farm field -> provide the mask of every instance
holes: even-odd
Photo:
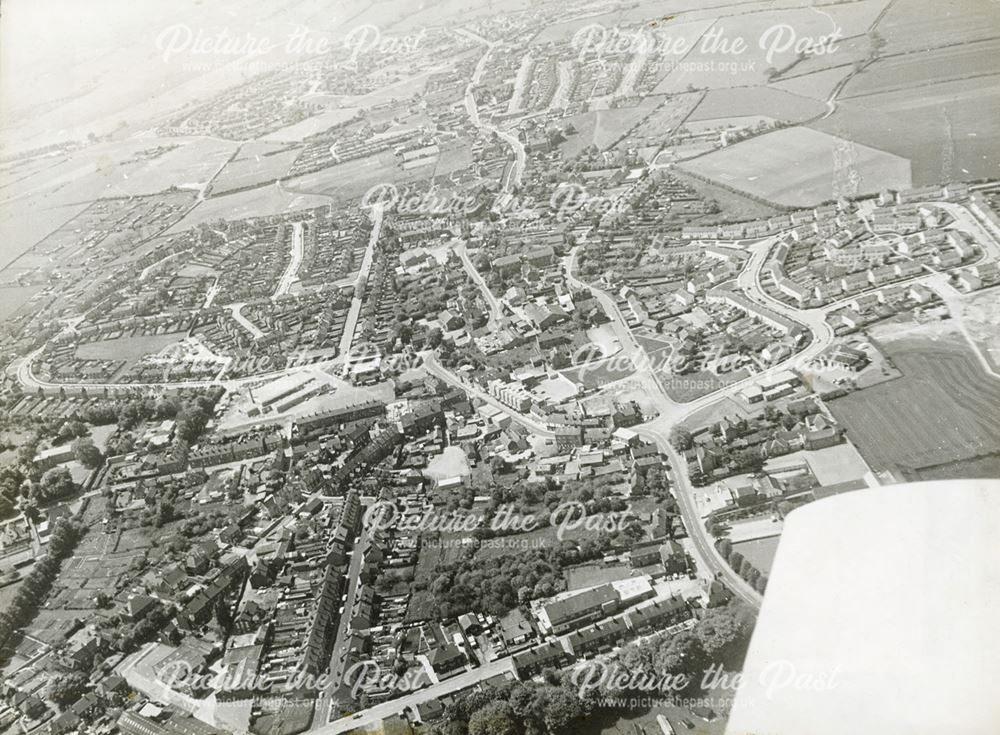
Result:
[[[851,66],[839,66],[831,68],[813,70],[804,64],[796,65],[787,77],[783,77],[778,81],[772,83],[772,87],[794,94],[822,101],[827,100],[837,84],[851,72]]]
[[[0,288],[0,320],[8,318],[12,316],[37,293],[42,290],[43,286],[16,286]]]
[[[810,123],[809,127],[845,137],[908,159],[911,163],[913,184],[917,186],[935,183],[952,178],[971,179],[997,176],[1000,172],[995,155],[1000,145],[1000,132],[994,122],[1000,103],[1000,90],[995,77],[979,77],[965,80],[943,82],[892,92],[871,95],[839,103],[836,112],[828,118]]]
[[[809,206],[835,198],[834,158],[838,147],[843,145],[842,139],[805,128],[788,128],[756,137],[678,165],[682,169],[755,196],[787,206]],[[860,176],[859,193],[874,193],[886,188],[898,189],[910,187],[910,166],[908,161],[892,154],[865,146],[855,145],[853,152],[856,158],[854,168]]]
[[[287,172],[291,164],[299,154],[299,148],[275,143],[270,144],[256,141],[243,145],[236,157],[228,163],[214,181],[212,187],[213,194],[218,195],[233,190],[254,186],[280,178]]]
[[[850,80],[840,94],[839,99],[845,101],[870,95],[917,87],[917,95],[926,85],[951,80],[997,74],[998,70],[996,60],[1000,54],[1000,41],[988,41],[939,49],[929,52],[881,59]]]
[[[655,92],[674,92],[683,90],[690,84],[700,88],[716,89],[766,84],[768,68],[783,69],[796,60],[796,54],[790,46],[779,47],[781,39],[774,35],[773,29],[783,25],[794,30],[796,38],[820,39],[838,29],[844,37],[865,33],[884,5],[886,0],[865,0],[857,3],[824,5],[822,11],[817,7],[752,8],[715,9],[711,11],[716,17],[711,30],[727,40],[742,39],[747,47],[741,54],[726,54],[708,44],[713,40],[706,35],[657,86]],[[826,64],[850,63],[850,49],[836,43],[822,55]]]
[[[962,318],[973,339],[976,343],[981,353],[989,362],[995,372],[1000,372],[1000,290],[990,289],[979,294],[964,303],[962,309]]]
[[[765,115],[774,118],[791,122],[799,122],[821,115],[826,109],[824,104],[815,99],[772,87],[756,87],[709,90],[702,102],[691,115],[689,119],[695,121],[740,116]]]
[[[993,454],[985,456],[918,469],[912,472],[912,479],[922,481],[960,478],[979,479],[994,479],[1000,476],[1000,454]]]
[[[1000,4],[978,0],[950,0],[946,4],[932,0],[898,0],[890,6],[878,25],[878,31],[886,41],[884,53],[889,54],[912,50],[922,50],[946,42],[950,44],[996,36],[1000,23]]]
[[[877,470],[898,468],[905,472],[1000,452],[1000,381],[984,373],[963,339],[957,336],[932,342],[911,338],[885,343],[882,347],[904,376],[832,401],[828,405],[838,421],[847,428],[848,436],[871,467]]]
[[[329,197],[319,195],[294,193],[272,185],[221,196],[212,197],[200,203],[180,221],[168,230],[166,234],[175,234],[194,227],[202,223],[220,219],[234,220],[258,216],[262,217],[304,209],[312,209],[329,203]]]

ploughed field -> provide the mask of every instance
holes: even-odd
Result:
[[[886,343],[883,347],[904,376],[829,402],[830,409],[869,464],[876,469],[898,467],[904,471],[952,464],[953,477],[961,477],[967,460],[1000,452],[1000,381],[986,373],[963,339],[957,336],[932,342],[920,339],[905,339]]]

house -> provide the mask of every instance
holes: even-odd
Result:
[[[837,315],[844,326],[849,329],[856,329],[865,323],[865,319],[857,312],[852,309],[845,309],[837,312]]]
[[[563,667],[572,660],[573,656],[557,641],[549,641],[517,654],[513,655],[513,663],[518,675],[521,679],[527,679],[539,674],[546,668],[558,669]]]
[[[869,357],[865,352],[845,345],[837,345],[828,346],[814,361],[819,365],[828,367],[845,369],[851,372],[858,372],[868,365]]]
[[[438,320],[445,331],[453,331],[461,328],[465,323],[463,318],[446,309],[438,314]]]
[[[555,254],[553,247],[549,246],[545,246],[528,252],[525,256],[525,260],[533,267],[542,267],[550,265],[554,262]]]
[[[614,618],[603,622],[596,623],[588,627],[571,633],[566,640],[566,644],[572,655],[578,657],[604,652],[609,650],[622,641],[628,635],[628,627],[626,621],[621,618]]]
[[[453,644],[449,643],[431,650],[426,656],[427,665],[431,668],[439,680],[458,673],[465,668],[466,660],[465,655]]]
[[[525,645],[534,636],[534,630],[531,624],[518,608],[514,608],[500,619],[500,634],[505,645],[509,650]]]
[[[861,272],[844,275],[840,281],[840,286],[843,292],[850,292],[862,290],[870,285],[867,272]]]
[[[935,299],[936,295],[931,289],[921,284],[915,284],[910,287],[908,294],[909,298],[916,303],[921,304],[927,303]]]
[[[662,563],[667,574],[684,573],[688,571],[689,565],[687,554],[682,546],[674,540],[668,540],[659,545],[658,551],[659,562]]]
[[[502,256],[494,260],[492,264],[492,269],[497,271],[502,276],[514,273],[520,270],[522,257],[520,254],[511,254],[513,255]]]
[[[617,610],[620,600],[619,594],[609,583],[581,593],[547,604],[540,609],[538,615],[540,624],[555,635],[560,635],[573,629],[607,616]]]
[[[802,433],[803,445],[806,450],[812,450],[825,448],[839,444],[841,440],[841,434],[835,427],[828,427],[826,428],[807,431]]]
[[[427,701],[421,702],[415,705],[415,709],[416,721],[424,724],[433,722],[441,718],[444,714],[445,710],[444,706],[439,699],[432,699]]]
[[[660,550],[661,544],[657,541],[650,541],[633,545],[630,551],[629,557],[631,569],[635,569],[660,563]]]
[[[983,287],[983,282],[979,277],[968,271],[963,271],[957,275],[957,284],[963,291],[968,292],[976,291]]]
[[[577,426],[571,427],[568,426],[556,428],[554,432],[557,451],[564,452],[572,450],[573,448],[581,446],[583,442],[581,428]]]
[[[626,616],[629,624],[634,634],[642,634],[654,631],[658,631],[691,617],[691,610],[685,601],[679,597],[672,597],[666,600],[657,601],[631,611]]]

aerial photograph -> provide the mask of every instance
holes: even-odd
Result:
[[[1000,0],[4,0],[0,1],[0,734],[36,735],[995,735],[1000,732],[1000,82]]]

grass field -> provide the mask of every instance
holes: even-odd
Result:
[[[578,132],[559,145],[560,152],[564,158],[572,158],[591,145],[595,145],[599,150],[604,150],[616,143],[622,135],[650,115],[653,109],[650,105],[642,104],[637,106],[598,110],[572,115],[564,119],[563,123],[571,123]]]
[[[920,91],[925,85],[937,82],[998,73],[996,60],[1000,52],[1000,42],[994,41],[940,49],[930,52],[882,59],[851,79],[845,86],[840,96],[843,100],[916,87],[914,96],[920,96]]]
[[[78,347],[76,355],[79,359],[92,360],[125,360],[131,363],[136,361],[145,355],[157,353],[169,345],[176,343],[185,336],[183,332],[169,334],[121,338],[84,344]]]
[[[802,127],[780,130],[753,138],[681,164],[681,168],[711,180],[772,202],[790,206],[807,206],[835,198],[835,161],[838,151],[844,151],[846,142],[838,137]],[[860,176],[859,193],[874,193],[886,188],[908,188],[910,184],[910,165],[907,160],[873,148],[856,144],[844,153],[855,158],[852,167]]]
[[[749,372],[744,368],[721,377],[707,371],[701,371],[680,375],[675,375],[665,371],[660,371],[661,379],[664,388],[671,399],[683,403],[692,401],[727,385],[749,376]]]
[[[771,87],[758,87],[710,90],[689,118],[694,121],[741,116],[765,115],[777,119],[793,122],[799,122],[822,114],[826,107],[818,100]]]
[[[888,9],[878,26],[879,33],[886,39],[885,53],[897,53],[905,51],[920,50],[940,44],[946,39],[948,43],[957,43],[996,36],[1000,23],[1000,4],[978,0],[950,0],[945,4],[930,0],[897,0]]]
[[[613,356],[606,360],[561,371],[563,375],[573,382],[586,387],[599,387],[607,383],[619,380],[633,374],[634,370],[627,368],[625,356]]]
[[[962,461],[1000,452],[1000,382],[985,373],[961,337],[954,337],[932,342],[916,339],[903,339],[882,345],[890,358],[903,373],[903,377],[832,401],[828,405],[870,466],[879,469],[898,467],[905,472],[954,462],[952,477],[962,477]]]
[[[680,169],[675,167],[671,172],[674,176],[704,197],[713,200],[718,206],[720,211],[713,214],[707,214],[695,219],[692,224],[703,225],[768,217],[778,213],[778,209],[733,191],[684,174]]]
[[[996,76],[932,83],[843,101],[829,118],[811,123],[809,127],[833,133],[911,160],[913,185],[924,185],[943,181],[995,177],[1000,175],[995,153],[1000,145],[1000,131],[994,121],[1000,102],[1000,91]]]
[[[780,540],[780,534],[769,537],[734,543],[733,549],[740,552],[755,568],[763,574],[769,574],[773,563],[774,556]]]
[[[299,153],[301,148],[278,143],[267,143],[259,141],[254,141],[243,145],[236,157],[225,166],[213,183],[212,190],[213,195],[218,195],[228,191],[252,186],[283,177]]]

